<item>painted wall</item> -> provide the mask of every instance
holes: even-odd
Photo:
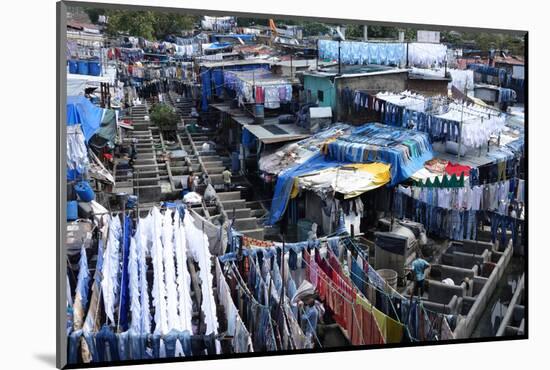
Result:
[[[320,76],[304,75],[304,93],[307,100],[308,96],[308,90],[312,91],[311,92],[311,99],[307,102],[316,102],[318,97],[318,91],[323,91],[323,101],[319,101],[319,106],[324,107],[331,107],[334,115],[336,107],[336,91],[332,82],[329,77]]]

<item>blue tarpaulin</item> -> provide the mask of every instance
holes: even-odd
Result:
[[[272,225],[281,219],[286,209],[294,183],[294,178],[312,172],[353,163],[367,163],[378,162],[390,164],[391,180],[389,187],[409,178],[412,174],[423,167],[424,162],[433,158],[432,148],[426,133],[396,128],[374,123],[369,123],[356,128],[350,133],[342,136],[328,144],[328,155],[324,156],[320,151],[301,164],[298,164],[281,172],[278,177],[271,206],[270,215],[267,224]]]
[[[375,123],[368,123],[354,129],[352,133],[342,136],[328,144],[328,157],[334,160],[347,161],[355,163],[362,163],[379,162],[391,165],[391,187],[407,179],[417,171],[423,168],[425,162],[433,158],[432,146],[426,133],[393,127]]]
[[[223,49],[228,47],[232,45],[231,43],[227,42],[215,42],[206,48],[204,49],[206,50],[210,50]]]
[[[319,152],[311,157],[303,163],[294,166],[280,173],[278,177],[271,205],[270,216],[266,223],[272,225],[281,219],[286,209],[290,196],[294,182],[294,178],[314,171],[318,171],[329,168],[338,166],[349,163],[337,160],[331,160],[326,158]]]
[[[81,124],[81,126],[86,142],[95,134],[100,127],[104,111],[104,109],[96,106],[83,96],[69,96],[67,99],[67,125]]]
[[[241,39],[243,42],[248,43],[246,42],[251,42],[254,40],[255,36],[254,34],[216,34],[218,35],[213,35],[212,38],[213,40],[232,39],[236,39],[234,40]]]

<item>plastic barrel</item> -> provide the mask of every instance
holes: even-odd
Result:
[[[69,73],[73,74],[77,74],[78,72],[78,61],[74,60],[70,60],[68,61],[69,65]]]
[[[88,74],[94,76],[100,76],[101,72],[101,66],[99,62],[100,61],[89,61],[88,64]]]
[[[78,74],[84,75],[88,75],[89,71],[89,65],[88,61],[84,60],[79,60],[78,63]]]
[[[78,219],[78,202],[76,201],[68,201],[67,204],[67,220],[69,221],[73,221],[77,219]]]
[[[93,190],[87,181],[81,181],[74,186],[74,188],[78,196],[81,200],[85,202],[89,202],[95,199],[95,194]]]
[[[255,113],[255,122],[256,124],[260,124],[264,123],[264,105],[262,104],[256,104],[255,107],[254,111]]]
[[[385,280],[388,285],[394,289],[398,288],[397,287],[397,280],[398,276],[397,272],[391,269],[379,269],[377,271],[381,278]],[[389,290],[391,289],[387,289],[385,290]]]

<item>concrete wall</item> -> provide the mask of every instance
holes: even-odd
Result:
[[[420,79],[412,78],[408,80],[408,90],[424,95],[429,96],[439,96],[437,95],[447,96],[448,92],[448,80],[440,80]]]
[[[451,278],[455,283],[455,284],[459,284],[467,277],[472,280],[475,274],[474,270],[452,266],[444,265],[432,265],[430,270],[430,274],[429,278],[441,281],[447,278]]]
[[[404,71],[390,74],[376,74],[353,77],[347,77],[343,76],[335,79],[336,91],[336,115],[337,120],[342,120],[343,114],[343,110],[340,106],[340,100],[339,98],[342,90],[346,87],[350,88],[352,91],[357,90],[366,90],[374,94],[383,91],[401,92],[407,89],[408,72]]]
[[[484,250],[491,250],[493,246],[493,244],[489,242],[476,241],[472,240],[464,240],[462,243],[463,248],[463,252],[470,253],[482,254]]]
[[[488,278],[480,276],[476,276],[473,280],[473,290],[472,295],[475,296],[479,294],[480,293],[487,282],[488,280]]]
[[[433,280],[429,280],[429,282],[427,290],[429,294],[429,300],[435,302],[443,304],[448,304],[454,296],[461,297],[464,295],[464,289],[462,285],[457,285],[453,286],[441,283],[440,281]]]
[[[439,303],[430,301],[423,301],[423,304],[426,309],[437,312],[447,314],[457,314],[459,309],[461,305],[462,299],[454,295],[449,302],[444,304]]]
[[[447,252],[443,254],[441,260],[443,264],[467,269],[471,269],[475,265],[484,263],[488,258],[489,256],[472,254],[455,251],[456,252],[448,253]],[[488,254],[485,251],[484,254]]]
[[[477,324],[490,299],[512,256],[513,252],[513,248],[509,245],[490,276],[480,292],[475,302],[464,319],[459,322],[454,332],[456,338],[469,338]]]
[[[474,95],[475,97],[487,102],[493,102],[497,101],[498,97],[498,92],[496,91],[497,90],[480,87],[478,87],[474,89]]]

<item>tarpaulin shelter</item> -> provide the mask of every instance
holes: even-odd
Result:
[[[388,183],[394,185],[408,178],[414,173],[423,167],[425,161],[433,158],[432,148],[427,134],[415,131],[395,128],[375,123],[369,123],[354,129],[350,132],[327,140],[321,151],[313,155],[303,162],[279,173],[271,206],[270,217],[266,223],[273,224],[281,218],[285,211],[289,198],[298,191],[294,189],[296,180],[300,186],[299,177],[318,172],[317,177],[312,177],[313,181],[319,180],[318,187],[328,186],[350,198]],[[355,179],[347,182],[336,182],[337,173]],[[305,178],[302,182],[305,186],[309,180]],[[327,182],[333,175],[335,179]],[[360,166],[368,162],[369,166]],[[348,172],[347,168],[355,170]]]
[[[266,224],[273,224],[280,220],[286,209],[294,184],[294,179],[299,176],[304,175],[308,173],[342,165],[342,162],[338,160],[331,160],[327,158],[320,153],[317,153],[304,162],[289,168],[280,173],[277,180],[271,206],[270,216]]]
[[[344,195],[344,199],[350,199],[382,186],[390,182],[390,165],[381,163],[354,163],[352,164],[342,165],[308,173],[295,179],[294,187],[291,194],[291,198],[296,197],[301,189],[312,190],[317,193],[331,193],[336,192]]]
[[[98,131],[104,115],[105,109],[96,106],[83,96],[69,96],[67,99],[67,126],[78,124],[81,124],[82,129],[86,142]]]
[[[350,134],[340,136],[339,138],[327,144],[325,149],[329,159],[345,162],[362,163],[378,162],[391,164],[391,186],[409,178],[413,174],[424,166],[424,162],[433,158],[432,146],[426,133],[383,125],[378,123],[368,123],[354,129]]]

